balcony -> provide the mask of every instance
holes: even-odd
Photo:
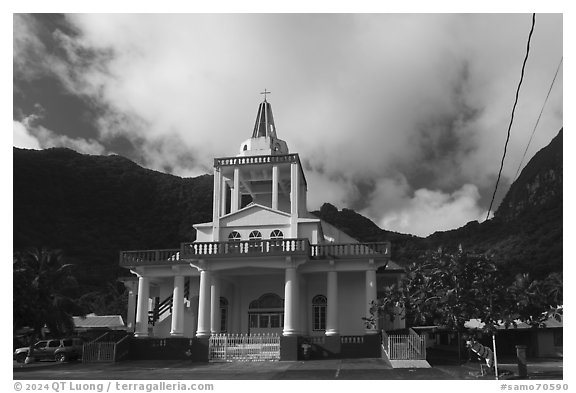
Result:
[[[175,264],[179,262],[186,263],[186,261],[180,259],[180,249],[165,249],[161,250],[147,250],[125,251],[120,251],[120,266],[125,267],[129,267],[158,264]]]
[[[381,242],[379,243],[360,243],[338,244],[333,243],[316,245],[311,245],[311,259],[328,259],[351,258],[380,257],[386,256],[389,257],[390,253],[390,242]]]
[[[214,158],[214,167],[230,166],[251,165],[257,164],[286,163],[299,162],[298,154],[287,154],[283,155],[254,156],[227,157],[223,158]]]
[[[294,255],[305,256],[310,254],[310,245],[307,239],[280,239],[276,240],[255,240],[243,241],[221,242],[214,242],[182,243],[182,259],[193,259],[229,256],[238,257],[277,256],[283,256]]]
[[[305,257],[311,260],[385,258],[390,256],[390,242],[372,243],[329,244],[311,245],[308,239],[267,239],[265,240],[256,240],[232,242],[204,242],[182,243],[181,249],[120,251],[120,266],[129,267],[148,265],[160,265],[185,264],[197,259],[228,258],[245,258],[283,256],[298,256]]]

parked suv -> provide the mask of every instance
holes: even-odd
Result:
[[[33,357],[35,361],[44,360],[53,360],[61,362],[80,359],[82,355],[83,344],[84,344],[83,340],[79,338],[68,338],[64,339],[60,339],[42,340],[33,345]],[[24,362],[28,354],[29,347],[23,347],[15,350],[13,358],[20,363]]]

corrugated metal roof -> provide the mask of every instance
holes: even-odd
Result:
[[[122,317],[120,315],[102,316],[91,315],[87,315],[85,318],[81,317],[73,317],[74,325],[75,323],[76,328],[99,328],[120,329],[124,329],[125,327]]]
[[[471,329],[480,329],[484,327],[484,323],[483,323],[478,319],[471,319],[465,323],[465,327]],[[544,322],[544,327],[549,328],[556,328],[563,327],[563,323],[558,321],[552,317]],[[508,329],[528,329],[532,327],[524,322],[517,321],[516,328],[512,325],[509,326]],[[496,328],[502,330],[507,329],[503,323]]]

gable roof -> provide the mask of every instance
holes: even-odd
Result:
[[[244,217],[251,214],[250,210],[257,211],[267,211],[269,212],[285,218],[290,218],[290,214],[279,210],[275,210],[269,207],[265,206],[255,203],[250,203],[250,204],[234,212],[229,213],[220,217],[221,223],[232,220],[236,218]],[[204,223],[193,224],[193,228],[200,227],[208,227],[212,226],[212,222],[208,222]]]
[[[279,224],[284,225],[289,224],[290,219],[290,215],[282,211],[272,209],[268,207],[259,204],[253,203],[235,212],[225,215],[220,218],[220,223],[221,227],[244,226],[248,226],[277,225]]]
[[[331,243],[360,243],[360,241],[354,237],[350,236],[341,230],[321,219],[320,220],[324,236],[324,240],[325,240]]]
[[[405,271],[405,269],[396,263],[391,260],[387,263],[385,271]]]

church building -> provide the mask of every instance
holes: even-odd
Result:
[[[249,337],[261,335],[279,336],[280,359],[294,360],[300,356],[302,343],[313,345],[326,357],[348,356],[347,350],[361,356],[380,357],[379,330],[402,327],[403,320],[392,322],[380,320],[376,325],[367,323],[363,318],[370,316],[371,302],[377,299],[379,288],[394,281],[398,272],[385,269],[390,261],[390,243],[362,243],[307,211],[307,182],[299,155],[289,151],[287,143],[278,137],[270,103],[265,99],[260,103],[251,137],[242,142],[236,154],[214,159],[213,213],[211,222],[194,224],[197,234],[195,242],[183,243],[178,249],[125,251],[120,252],[120,265],[129,269],[138,278],[127,282],[130,294],[127,327],[139,339],[183,337],[205,344],[194,348],[207,348],[215,337],[244,335]]]

